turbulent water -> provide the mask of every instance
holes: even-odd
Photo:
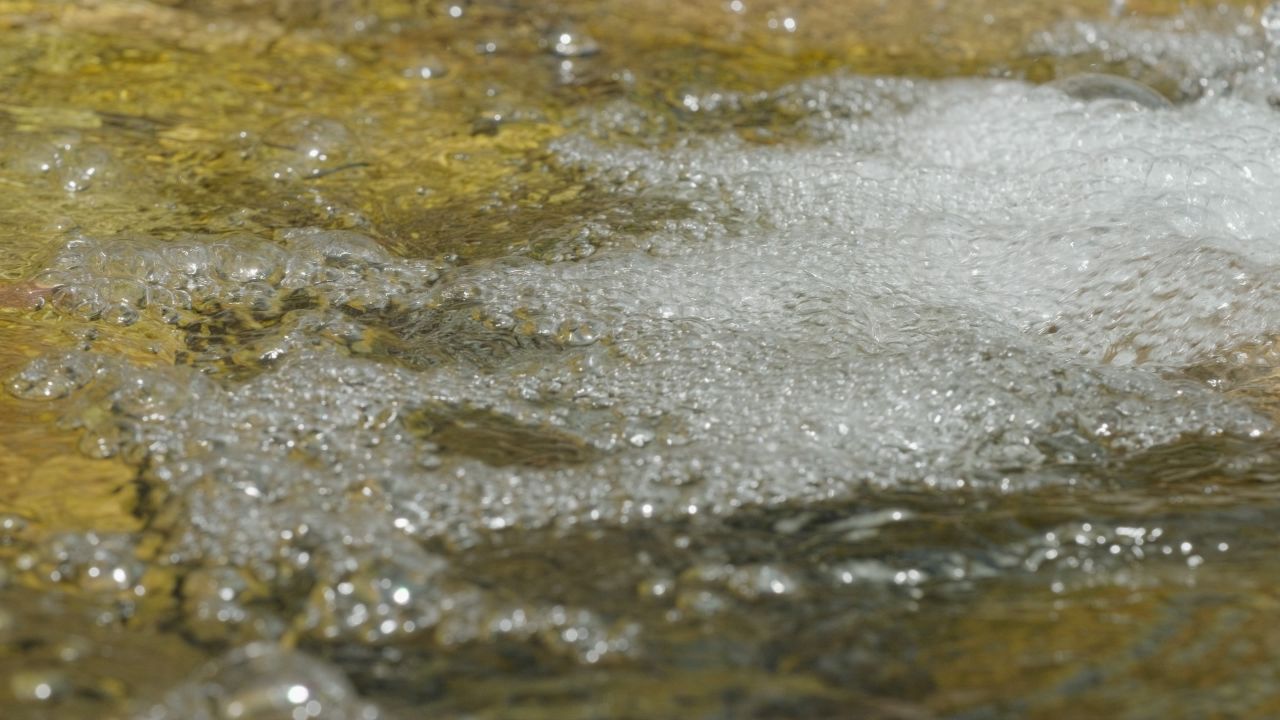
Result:
[[[536,257],[405,259],[359,231],[296,226],[270,235],[71,236],[34,281],[50,291],[48,312],[101,325],[160,326],[182,338],[177,364],[139,364],[93,344],[36,358],[8,383],[19,398],[52,400],[87,454],[130,462],[160,508],[146,533],[58,535],[27,552],[22,569],[117,599],[142,593],[145,553],[180,576],[178,624],[195,641],[240,649],[167,695],[139,703],[139,718],[377,717],[353,687],[390,707],[446,696],[451,670],[421,669],[454,653],[495,675],[591,677],[635,693],[674,667],[774,678],[710,703],[705,717],[841,716],[921,717],[959,712],[964,698],[923,702],[946,683],[928,673],[951,662],[928,649],[929,625],[902,618],[935,601],[938,620],[974,615],[986,587],[1020,587],[1043,603],[1084,588],[1183,589],[1276,515],[1277,505],[1236,500],[1193,522],[1169,506],[1144,515],[1162,483],[1265,483],[1276,477],[1275,419],[1257,393],[1223,391],[1269,373],[1280,323],[1280,83],[1256,18],[1240,17],[1241,32],[1192,32],[1187,23],[1060,25],[1038,37],[1036,51],[1064,56],[1102,50],[1114,63],[1155,51],[1179,102],[1145,105],[1101,77],[1073,87],[990,79],[928,80],[829,74],[764,93],[688,92],[680,111],[713,120],[764,107],[791,117],[788,142],[759,142],[731,130],[683,130],[652,142],[657,110],[621,98],[580,108],[551,148],[551,164],[621,204],[670,209],[651,223],[623,222],[603,209]],[[1113,498],[1099,515],[1061,509],[1062,492]],[[500,571],[522,544],[543,549],[546,569]],[[1265,676],[1233,696],[1246,713],[1280,685]],[[501,715],[515,698],[452,711]],[[591,702],[563,699],[555,707],[594,717]],[[306,151],[280,171],[316,174]],[[1034,520],[1020,503],[1058,507]],[[636,717],[669,712],[637,705]],[[630,716],[613,704],[598,716]]]

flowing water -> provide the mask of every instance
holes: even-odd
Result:
[[[6,718],[723,718],[1280,717],[1280,374],[1280,6],[1153,2],[615,2],[248,0],[0,1],[0,371],[0,705]]]

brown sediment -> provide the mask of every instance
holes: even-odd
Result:
[[[54,288],[46,287],[32,281],[20,281],[14,283],[0,284],[0,308],[37,309],[43,306],[49,299]]]

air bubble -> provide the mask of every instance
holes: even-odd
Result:
[[[375,720],[379,715],[375,707],[361,700],[347,678],[336,667],[298,651],[286,650],[268,643],[255,643],[237,649],[197,671],[189,681],[170,692],[162,701],[140,714],[137,720],[177,720],[181,718],[209,718],[213,720],[305,720]]]
[[[9,681],[10,692],[15,699],[22,702],[32,702],[37,703],[52,702],[64,699],[71,690],[70,680],[64,672],[56,670],[25,670],[11,674]]]
[[[48,400],[66,397],[92,381],[99,366],[97,358],[86,353],[71,352],[58,355],[48,355],[35,359],[10,380],[8,387],[11,393],[20,398],[32,400]]]
[[[560,57],[570,58],[585,57],[600,53],[600,46],[595,40],[577,28],[570,26],[562,26],[555,29],[547,35],[544,42],[553,54]]]
[[[767,27],[771,30],[787,33],[795,33],[799,27],[799,25],[796,15],[789,11],[783,10],[770,13],[767,19]]]
[[[1273,50],[1280,48],[1280,2],[1272,2],[1266,7],[1261,16],[1260,21],[1267,42]]]
[[[10,512],[0,512],[0,546],[11,545],[17,542],[30,525],[29,520],[22,515]]]
[[[1166,109],[1172,107],[1171,103],[1161,95],[1146,85],[1124,77],[1094,73],[1084,73],[1056,80],[1050,85],[1071,97],[1084,101],[1115,100],[1130,102],[1149,109]]]
[[[428,58],[405,69],[401,74],[406,78],[426,80],[436,80],[445,77],[448,73],[448,68],[439,59],[433,58]]]
[[[139,586],[146,567],[135,554],[134,543],[136,539],[126,534],[66,533],[53,536],[43,541],[35,550],[30,570],[39,581],[71,584],[88,593],[101,596],[131,596]]]
[[[99,186],[108,179],[115,161],[112,156],[105,148],[84,142],[78,135],[67,135],[45,143],[37,142],[15,148],[16,165],[30,176],[43,179],[51,185],[68,193],[80,193]]]
[[[430,630],[439,622],[447,599],[441,584],[447,564],[440,558],[427,555],[414,546],[402,541],[389,548],[347,560],[327,574],[328,582],[313,591],[304,614],[303,628],[321,638],[357,638],[364,642],[374,644]]]
[[[734,568],[725,585],[736,595],[747,600],[754,600],[773,597],[796,596],[802,592],[803,584],[795,574],[784,567],[773,565],[747,565]]]
[[[280,123],[268,133],[261,149],[269,157],[270,177],[277,180],[313,179],[341,169],[357,165],[360,161],[359,147],[355,137],[345,125],[330,118],[315,116],[301,116]]]

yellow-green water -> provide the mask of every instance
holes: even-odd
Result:
[[[686,514],[566,510],[563,518],[416,533],[412,542],[448,563],[439,625],[372,639],[346,627],[310,570],[246,560],[233,623],[200,605],[223,591],[214,569],[239,563],[182,536],[216,531],[192,524],[194,501],[165,483],[166,456],[126,443],[105,452],[86,439],[119,416],[119,400],[92,396],[82,401],[0,397],[0,714],[14,718],[131,717],[226,651],[259,639],[329,661],[389,717],[584,718],[1274,717],[1280,714],[1276,466],[1274,438],[1204,432],[1043,470],[1051,479],[955,487],[869,483]],[[653,238],[705,215],[702,195],[644,194],[642,174],[607,179],[568,160],[554,142],[585,135],[608,147],[677,152],[707,137],[729,137],[749,148],[822,147],[807,110],[774,91],[831,74],[1048,80],[1084,70],[1126,73],[1184,104],[1195,100],[1195,78],[1156,62],[1035,51],[1038,34],[1076,19],[1115,22],[1108,2],[791,2],[620,2],[87,0],[0,3],[0,275],[15,288],[45,288],[50,265],[75,238],[116,239],[124,247],[295,245],[290,228],[358,231],[390,254],[370,263],[379,274],[446,272],[457,296],[375,303],[305,287],[253,301],[197,304],[172,317],[145,310],[127,323],[53,295],[43,308],[0,308],[0,372],[8,379],[39,355],[77,348],[136,372],[157,368],[235,388],[274,373],[272,354],[305,311],[338,311],[357,327],[313,333],[369,367],[509,378],[590,361],[571,323],[540,329],[537,313],[516,308],[508,326],[471,304],[460,278],[471,267],[572,264],[589,255],[601,226],[618,236]],[[405,429],[394,441],[429,445],[433,464],[586,476],[614,451],[595,439],[623,413],[603,403],[564,422],[553,411],[524,413],[445,393],[391,418]],[[1276,416],[1269,348],[1242,345],[1161,371]],[[1256,8],[1152,1],[1127,5],[1122,18],[1182,17],[1191,28],[1257,27]],[[100,573],[128,561],[129,581],[103,591],[75,549],[59,559],[58,537],[124,539]],[[614,645],[597,655],[558,614],[586,609]],[[403,476],[349,476],[347,493],[379,500]],[[623,100],[639,120],[590,129],[592,113]],[[685,419],[647,418],[646,433],[675,439]],[[622,338],[596,344],[614,364],[632,360]],[[746,98],[712,112],[689,106],[716,93]],[[227,533],[216,546],[277,542]],[[148,268],[125,258],[121,279],[144,277]],[[341,477],[320,452],[306,467]],[[271,703],[254,719],[290,716]],[[457,494],[480,493],[457,477]]]

